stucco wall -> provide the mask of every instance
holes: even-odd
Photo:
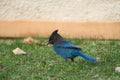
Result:
[[[119,39],[120,41],[120,22],[108,22],[110,23],[106,22],[56,22],[40,21],[0,21],[0,37],[21,37],[34,36],[38,37],[38,36],[42,37],[46,37],[48,38],[53,31],[57,29],[58,29],[60,34],[65,37],[70,38],[87,38],[92,39],[90,38],[95,39]]]
[[[101,22],[108,21],[112,22],[115,21],[120,21],[120,0],[0,0],[0,19],[9,20],[41,20],[58,21],[103,21]]]

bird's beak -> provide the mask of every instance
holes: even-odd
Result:
[[[47,45],[52,44],[52,40],[50,41],[48,41]]]
[[[49,45],[51,43],[49,42],[46,44]]]

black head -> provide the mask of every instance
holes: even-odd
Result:
[[[54,30],[49,38],[48,44],[55,44],[56,43],[64,40],[60,34],[59,36],[58,32],[57,34],[58,30],[55,30],[55,32]]]

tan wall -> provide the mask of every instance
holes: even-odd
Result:
[[[95,21],[104,22],[108,21],[112,22],[115,21],[119,22],[120,20],[120,0],[0,0],[0,19],[9,20],[41,20],[58,21],[91,21]]]
[[[32,36],[40,36],[45,37],[49,36],[51,32],[55,29],[59,29],[61,34],[65,36],[66,37],[74,37],[81,38],[79,37],[90,38],[94,38],[114,39],[120,39],[120,0],[0,0],[0,37],[13,37]]]
[[[74,38],[86,38],[103,39],[120,39],[120,22],[108,22],[110,23],[103,22],[105,23],[97,22],[56,22],[40,21],[0,21],[0,37],[20,37],[35,36],[48,37],[51,33],[53,30],[58,29],[60,34],[61,34],[65,37]]]

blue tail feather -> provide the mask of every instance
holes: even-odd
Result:
[[[87,60],[91,62],[96,62],[96,59],[91,57],[87,55],[82,52],[78,52],[80,53],[78,55]]]

